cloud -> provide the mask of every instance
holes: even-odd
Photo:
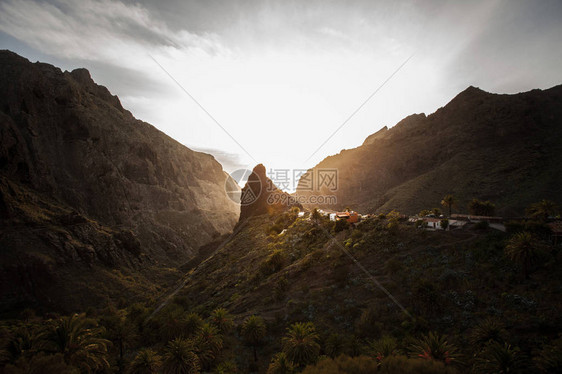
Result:
[[[327,138],[406,58],[414,53],[414,58],[317,154],[318,159],[362,143],[364,138],[384,125],[392,126],[408,114],[422,112],[431,113],[470,84],[495,92],[549,87],[562,79],[557,65],[562,55],[557,45],[562,25],[559,21],[560,3],[546,0],[540,4],[501,0],[446,3],[409,1],[389,2],[367,0],[327,1],[196,0],[136,1],[96,0],[0,0],[0,37],[7,34],[54,59],[45,59],[65,68],[87,67],[96,81],[108,87],[134,115],[153,124],[179,141],[211,153],[230,170],[245,166],[244,153],[201,108],[200,103],[257,160],[275,168],[311,166],[302,164],[302,160]],[[188,91],[189,96],[169,78],[168,73]],[[154,56],[165,72],[149,57]],[[26,55],[24,48],[15,51]]]
[[[69,0],[56,0],[51,3],[28,0],[8,0],[0,4],[0,30],[26,43],[42,52],[63,58],[93,61],[101,61],[119,66],[125,61],[140,70],[148,64],[153,65],[147,58],[148,53],[172,49],[214,54],[224,49],[215,35],[198,35],[185,30],[171,32],[164,22],[155,19],[147,9],[139,5],[123,3],[111,0],[87,0],[76,2]]]

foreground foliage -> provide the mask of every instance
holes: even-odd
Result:
[[[434,373],[559,372],[562,365],[561,320],[559,248],[549,245],[540,225],[511,225],[507,234],[488,228],[430,232],[410,226],[398,211],[383,215],[370,217],[354,227],[346,224],[338,231],[326,217],[300,218],[291,212],[287,216],[256,219],[210,261],[206,261],[194,270],[182,291],[156,311],[157,303],[124,305],[63,316],[26,311],[18,318],[0,322],[0,357],[3,373],[182,373],[296,373],[301,372],[352,373]],[[350,260],[352,255],[393,297],[407,308],[407,313],[401,311],[378,285]],[[527,275],[520,277],[522,266],[530,257]]]

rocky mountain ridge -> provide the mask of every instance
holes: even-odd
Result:
[[[134,118],[106,88],[95,83],[86,69],[64,72],[51,65],[31,62],[9,51],[0,51],[0,202],[2,261],[2,307],[38,302],[56,304],[54,299],[91,288],[86,279],[81,286],[69,279],[82,269],[89,269],[91,278],[106,282],[111,289],[124,287],[102,275],[109,268],[120,271],[127,268],[135,278],[140,268],[155,274],[154,268],[171,269],[184,263],[194,256],[198,247],[232,230],[239,214],[239,206],[227,197],[224,186],[227,176],[218,162],[210,155],[190,150],[147,123]],[[87,306],[87,298],[82,297],[60,305]]]
[[[386,212],[392,209],[411,214],[437,206],[445,194],[454,194],[458,201],[456,209],[466,212],[466,204],[473,198],[490,200],[496,204],[499,215],[520,216],[525,206],[542,199],[549,199],[562,204],[560,193],[562,183],[562,85],[545,90],[537,90],[511,95],[489,93],[474,87],[467,88],[446,105],[430,115],[416,114],[407,117],[391,128],[384,128],[367,138],[361,146],[328,157],[313,168],[310,173],[322,168],[334,168],[338,170],[337,207],[328,206],[324,208],[342,208],[347,206],[365,213]],[[332,191],[307,191],[299,187],[297,195],[325,193],[332,195]]]

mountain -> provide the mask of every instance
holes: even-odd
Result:
[[[500,326],[505,326],[506,339],[531,357],[542,342],[551,342],[561,330],[562,320],[558,311],[561,273],[559,264],[560,252],[552,248],[534,267],[531,281],[522,281],[519,267],[504,254],[504,247],[511,234],[492,229],[472,226],[450,231],[428,231],[418,229],[404,221],[375,216],[362,221],[359,225],[340,229],[325,216],[313,221],[310,217],[300,217],[293,210],[280,214],[263,214],[250,217],[204,261],[187,273],[179,291],[156,315],[151,328],[157,331],[165,331],[167,324],[178,316],[194,312],[206,317],[217,308],[226,308],[233,316],[236,323],[241,324],[251,315],[258,315],[266,321],[267,337],[259,347],[262,367],[254,372],[265,372],[272,356],[283,349],[283,337],[294,322],[313,322],[320,337],[322,353],[335,357],[342,353],[354,356],[363,353],[375,358],[370,343],[386,336],[394,336],[402,349],[408,349],[414,336],[434,330],[447,337],[448,342],[460,348],[464,356],[471,358],[481,350],[488,339],[473,344],[471,339],[489,319],[501,321]],[[241,343],[235,355],[249,361],[250,349]],[[458,373],[472,372],[463,367]],[[546,244],[537,238],[537,246]],[[180,331],[182,324],[178,321],[176,329]]]
[[[407,117],[390,129],[384,128],[367,138],[361,146],[326,158],[308,172],[315,178],[321,169],[338,169],[337,191],[324,188],[320,193],[337,196],[337,205],[325,205],[324,208],[342,208],[348,206],[363,213],[386,212],[392,209],[411,214],[438,206],[443,196],[450,193],[458,199],[458,211],[466,211],[466,204],[474,198],[489,200],[496,204],[498,214],[509,216],[520,216],[527,205],[542,199],[549,199],[561,204],[562,172],[562,85],[545,90],[537,90],[511,95],[488,93],[472,86],[459,94],[444,107],[430,115],[416,114]],[[300,184],[296,195],[318,194],[320,191],[308,191]]]
[[[1,310],[9,310],[17,306],[48,306],[57,309],[83,308],[120,297],[150,297],[161,284],[178,276],[176,268],[194,256],[200,246],[232,230],[239,216],[239,205],[230,200],[225,192],[226,173],[211,155],[190,150],[147,123],[134,118],[106,88],[95,83],[85,68],[67,72],[45,63],[33,63],[9,51],[0,51],[0,248],[0,274]]]
[[[272,181],[266,176],[266,169],[264,165],[260,164],[255,167],[250,175],[246,184],[241,192],[241,207],[239,223],[243,222],[251,217],[266,214],[273,214],[280,213],[293,207],[302,209],[302,205],[293,200],[291,195],[278,189]]]

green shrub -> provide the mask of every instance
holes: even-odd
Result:
[[[351,235],[351,238],[353,241],[357,241],[361,239],[363,235],[363,231],[362,233],[359,229],[354,229]]]
[[[324,347],[324,351],[328,356],[333,358],[338,356],[343,353],[345,346],[345,338],[341,334],[335,333],[331,333],[325,340]]]
[[[457,348],[447,341],[446,337],[434,332],[430,332],[430,333],[419,338],[409,347],[410,356],[421,358],[427,360],[433,360],[442,362],[446,365],[457,363],[459,363],[459,354]]]
[[[140,350],[139,351],[132,362],[129,367],[128,374],[158,373],[162,365],[162,357],[155,352],[154,350],[145,348]]]
[[[270,364],[267,371],[267,374],[292,374],[296,372],[295,364],[289,360],[284,352],[279,352],[272,357]]]
[[[275,250],[260,266],[260,273],[265,276],[270,275],[279,271],[285,267],[287,263],[287,257],[285,253],[279,250]]]
[[[384,336],[379,339],[374,341],[369,345],[369,349],[372,354],[380,363],[384,358],[397,355],[399,353],[397,341],[395,338],[388,336]]]
[[[289,288],[289,284],[287,279],[285,278],[287,277],[281,277],[276,283],[273,290],[274,294],[274,299],[277,301],[282,301],[285,297]]]
[[[361,336],[371,338],[375,336],[379,335],[382,328],[383,327],[380,321],[381,319],[381,311],[374,307],[370,307],[363,310],[361,315],[356,322],[356,331],[358,331]]]
[[[504,342],[507,334],[507,332],[504,328],[503,324],[499,321],[495,319],[491,318],[486,318],[475,327],[471,335],[471,343],[475,345],[482,345],[487,343],[490,341],[495,341],[500,343]]]
[[[538,369],[545,373],[562,373],[562,338],[558,338],[550,343],[543,346],[534,359],[536,365]]]
[[[240,373],[237,366],[236,362],[229,360],[230,361],[225,361],[218,364],[215,369],[214,373],[219,374],[235,374]]]
[[[476,358],[475,369],[480,373],[523,373],[527,372],[526,358],[521,353],[518,347],[513,347],[506,343],[499,343],[495,341],[490,341]]]
[[[394,232],[398,229],[400,218],[400,213],[394,210],[391,210],[386,216],[386,217],[388,221],[387,226],[386,226],[389,231]]]

